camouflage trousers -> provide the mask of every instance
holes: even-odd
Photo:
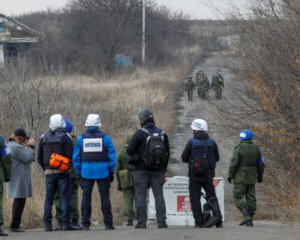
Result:
[[[71,178],[71,207],[70,212],[71,222],[74,223],[78,223],[79,217],[78,197],[79,180],[76,178]],[[56,218],[58,223],[62,223],[62,217],[61,202],[61,198],[59,193],[57,191],[55,198],[56,213],[55,218]]]
[[[193,101],[193,95],[194,91],[192,90],[187,90],[188,99],[189,101]]]
[[[130,188],[125,190],[124,190],[123,194],[124,202],[124,215],[127,219],[128,220],[133,220],[135,217],[134,208],[135,196],[134,192],[134,188]]]
[[[233,191],[234,200],[236,207],[240,210],[246,209],[250,212],[254,214],[256,210],[256,199],[255,188],[255,184],[248,184],[250,185],[242,184],[234,184]]]
[[[209,94],[209,89],[202,89],[201,96],[202,98],[207,99]]]
[[[222,95],[222,89],[223,91],[222,87],[219,87],[214,89],[215,93],[215,97],[219,99],[221,99]]]
[[[202,96],[202,87],[198,87],[197,90],[199,98],[200,97]]]

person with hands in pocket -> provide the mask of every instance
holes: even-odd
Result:
[[[76,172],[81,177],[80,184],[82,191],[81,213],[83,230],[89,230],[91,222],[90,220],[92,211],[91,204],[92,191],[95,182],[97,182],[101,200],[101,209],[103,214],[105,227],[106,230],[114,230],[113,221],[113,217],[111,209],[110,192],[111,183],[114,179],[114,172],[116,161],[116,151],[110,136],[100,130],[101,125],[101,120],[99,114],[88,114],[85,124],[87,128],[85,132],[78,138],[73,155],[73,165]]]
[[[236,206],[242,213],[244,217],[242,221],[240,222],[239,226],[245,225],[249,227],[253,227],[253,219],[256,209],[256,199],[255,188],[256,182],[261,183],[263,180],[263,175],[265,166],[260,149],[258,146],[253,143],[253,134],[251,130],[242,130],[240,133],[240,138],[241,142],[235,147],[229,168],[228,181],[231,184],[233,180],[233,193],[234,201]]]

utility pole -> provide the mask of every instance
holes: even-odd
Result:
[[[146,10],[145,1],[147,0],[142,0],[142,6],[143,4],[142,9],[142,62],[144,65],[145,61],[145,46],[146,48],[145,43],[146,39],[145,38],[145,26],[146,22],[145,21]]]

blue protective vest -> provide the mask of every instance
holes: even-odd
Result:
[[[191,160],[196,159],[200,157],[203,157],[205,153],[205,145],[207,141],[207,148],[206,157],[210,169],[214,169],[216,166],[216,159],[214,151],[214,142],[211,138],[205,139],[192,138],[191,140],[192,146]]]
[[[104,138],[106,134],[102,132],[87,132],[82,135],[83,142],[83,146],[81,154],[81,157],[82,161],[87,162],[108,162],[109,160],[107,150],[105,146],[104,145]]]

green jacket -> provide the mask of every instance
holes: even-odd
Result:
[[[121,151],[117,158],[116,167],[116,175],[118,184],[121,185],[121,179],[120,181],[119,171],[122,170],[128,169],[131,179],[133,179],[133,175],[132,172],[134,171],[135,167],[133,165],[129,164],[128,160],[127,149],[128,146],[126,145]]]
[[[215,75],[217,76],[213,76],[213,80],[211,86],[211,88],[215,88],[216,89],[220,87],[223,87],[224,89],[224,79],[222,75]]]
[[[185,91],[193,91],[195,88],[195,84],[193,80],[188,80],[185,85]]]
[[[235,147],[231,161],[229,169],[229,173],[228,177],[232,178],[236,184],[255,184],[257,180],[262,180],[265,166],[263,161],[259,147],[249,140],[245,140],[240,142],[240,144]]]

